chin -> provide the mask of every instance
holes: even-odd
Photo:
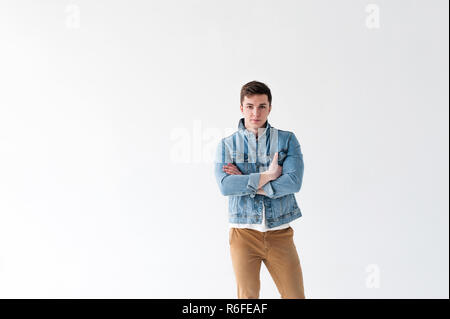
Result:
[[[263,120],[258,121],[260,122],[255,123],[253,122],[249,119],[245,122],[249,123],[247,124],[249,128],[255,129],[262,128],[264,124],[267,121]]]

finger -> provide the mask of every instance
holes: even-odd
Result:
[[[279,162],[278,161],[278,152],[277,152],[273,154],[275,155],[274,156],[271,163]]]
[[[241,172],[237,169],[230,168],[226,170],[228,171],[226,172],[229,172],[229,174],[237,175],[241,175]]]
[[[230,168],[232,169],[240,172],[239,168],[235,165],[234,165]]]
[[[237,166],[233,164],[229,164],[228,167],[228,168],[233,169],[239,170]]]

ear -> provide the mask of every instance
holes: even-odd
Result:
[[[241,103],[240,108],[240,109],[243,114],[243,107]]]
[[[269,105],[269,110],[268,114],[270,114],[272,106],[273,105]]]

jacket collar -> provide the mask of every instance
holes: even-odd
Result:
[[[252,132],[246,129],[245,124],[245,120],[246,119],[242,118],[239,120],[238,127],[239,131],[240,131],[245,134],[243,135],[250,136],[248,135],[254,136],[256,135]],[[258,129],[258,139],[266,134],[266,133],[269,128],[270,131],[271,126],[268,121],[267,119],[264,126],[264,127]]]

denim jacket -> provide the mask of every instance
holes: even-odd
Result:
[[[265,127],[258,129],[258,139],[252,131],[245,129],[244,118],[240,118],[237,132],[222,139],[217,147],[214,165],[216,181],[223,196],[228,196],[229,223],[258,224],[262,223],[262,212],[264,203],[267,227],[272,228],[291,221],[302,216],[294,194],[300,190],[302,183],[304,168],[303,157],[300,145],[294,133],[289,131],[279,130],[273,127],[266,120]],[[267,195],[256,194],[259,182],[260,173],[267,170],[276,152],[278,152],[278,164],[283,166],[282,174],[275,180],[269,182],[262,187]],[[231,175],[224,172],[222,166],[232,162],[241,171],[243,175]]]

